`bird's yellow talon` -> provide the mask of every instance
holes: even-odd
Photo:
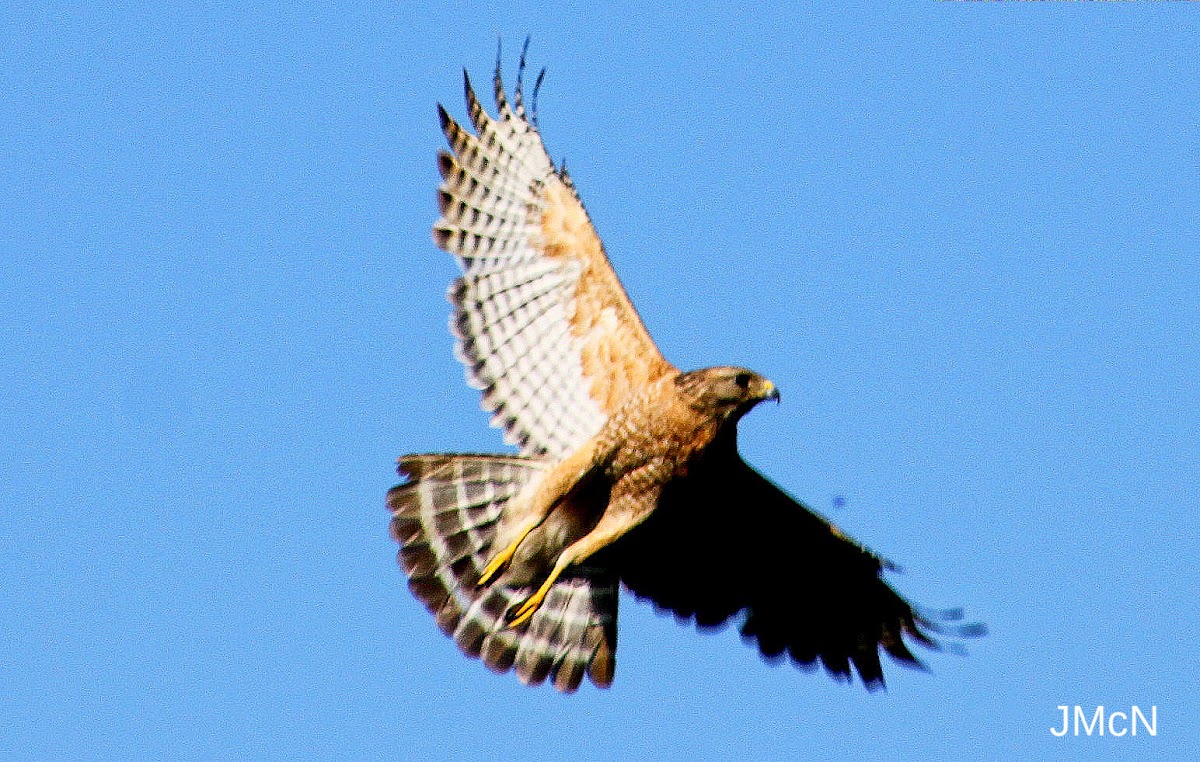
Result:
[[[519,546],[538,524],[534,523],[525,527],[513,542],[491,559],[482,572],[476,586],[481,587],[488,584],[509,565]]]
[[[506,626],[510,629],[517,627],[529,620],[540,607],[562,570],[556,568],[543,583],[538,590],[509,615],[511,618]]]
[[[477,583],[478,588],[484,586],[491,582],[496,576],[506,568],[515,554],[519,540],[503,550],[491,559],[482,572]]]
[[[534,602],[535,596],[528,599],[514,614],[514,618],[506,625],[510,629],[516,628],[529,620],[540,606],[541,601]]]

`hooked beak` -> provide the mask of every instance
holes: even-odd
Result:
[[[771,380],[764,379],[764,387],[762,391],[762,400],[773,400],[778,404],[782,400],[778,389]]]

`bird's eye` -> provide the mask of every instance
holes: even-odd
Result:
[[[734,383],[742,389],[748,388],[751,378],[751,374],[742,372],[744,373],[738,373],[734,378]]]

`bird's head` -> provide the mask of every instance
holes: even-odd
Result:
[[[746,368],[725,366],[718,366],[679,374],[675,381],[682,395],[693,408],[716,417],[738,419],[761,401],[770,399],[779,402],[780,398],[778,390],[770,380]]]

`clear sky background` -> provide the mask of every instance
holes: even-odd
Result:
[[[0,10],[0,755],[5,758],[796,759],[1181,759],[1200,755],[1196,502],[1200,481],[1200,8],[1188,3],[697,3],[682,11],[638,3],[391,3],[327,4],[48,4]],[[510,80],[526,33],[534,67],[548,66],[539,115],[551,153],[568,164],[625,285],[667,357],[682,367],[745,363],[776,381],[784,404],[756,411],[741,424],[744,455],[774,480],[906,569],[891,581],[919,604],[963,607],[991,630],[964,655],[926,653],[929,673],[886,664],[890,690],[874,694],[787,666],[767,666],[730,631],[703,636],[623,597],[616,685],[567,697],[492,674],[459,654],[405,589],[382,504],[400,453],[504,450],[452,356],[444,291],[457,268],[432,245],[438,100],[462,117],[461,67],[487,83],[501,36]],[[1064,705],[1158,708],[1158,737],[1053,738]]]

